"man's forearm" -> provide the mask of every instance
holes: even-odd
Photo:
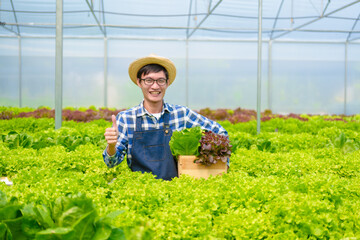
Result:
[[[113,145],[108,145],[107,148],[107,152],[109,156],[112,156],[116,154],[116,147]]]

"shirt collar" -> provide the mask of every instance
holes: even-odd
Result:
[[[144,108],[143,101],[138,105],[137,117],[138,116],[142,116],[146,115],[151,116],[151,114]],[[170,112],[171,110],[171,106],[167,103],[164,101],[163,102],[163,109],[161,113],[161,115],[163,115],[165,111]]]

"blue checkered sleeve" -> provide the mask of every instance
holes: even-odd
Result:
[[[209,131],[211,131],[215,133],[220,134],[227,136],[228,136],[228,134],[226,130],[219,124],[218,123],[207,118],[192,110],[187,108],[186,128],[190,128],[192,127],[199,126],[203,129]]]

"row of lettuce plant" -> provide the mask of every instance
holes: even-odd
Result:
[[[233,152],[237,147],[244,147],[248,149],[255,145],[260,151],[269,151],[273,152],[280,151],[289,150],[289,147],[282,146],[281,139],[288,135],[279,134],[279,131],[286,133],[290,131],[295,132],[292,134],[299,134],[299,138],[291,138],[297,141],[290,147],[300,149],[327,147],[334,147],[339,148],[346,152],[360,149],[360,141],[357,132],[359,127],[356,122],[346,123],[333,122],[326,127],[319,127],[316,121],[310,121],[302,127],[299,120],[287,120],[285,125],[285,120],[281,119],[280,122],[274,120],[263,126],[263,132],[259,135],[252,135],[253,131],[249,129],[243,124],[234,125],[224,122],[223,125],[231,132],[230,136],[233,148]],[[89,143],[102,147],[106,145],[103,135],[103,130],[108,124],[105,120],[100,120],[87,124],[76,123],[72,121],[64,123],[64,127],[56,131],[53,129],[54,125],[53,120],[49,119],[43,119],[37,120],[29,118],[21,119],[16,118],[11,121],[2,121],[0,125],[4,129],[8,129],[0,134],[0,140],[11,149],[19,147],[38,149],[56,145],[61,145],[70,150],[74,150],[77,146]],[[287,140],[285,145],[290,146],[291,140]],[[72,127],[75,123],[77,127]],[[342,126],[347,127],[341,129]],[[352,127],[356,131],[351,130]],[[308,132],[304,130],[306,128]]]
[[[10,178],[14,183],[11,187],[0,183],[0,190],[10,198],[16,198],[21,213],[28,204],[50,211],[58,199],[85,193],[87,198],[92,200],[98,214],[89,225],[94,232],[97,220],[114,212],[123,211],[112,220],[111,229],[117,229],[130,239],[262,239],[266,238],[287,239],[323,239],[360,238],[360,215],[357,208],[360,204],[359,185],[360,180],[359,119],[355,116],[354,121],[327,121],[319,116],[308,116],[308,122],[293,118],[289,119],[277,118],[262,123],[262,134],[256,135],[256,121],[232,124],[228,121],[220,122],[228,130],[233,148],[229,171],[226,175],[197,180],[186,176],[169,181],[156,180],[151,174],[143,174],[130,171],[125,161],[114,169],[108,169],[103,162],[101,155],[105,143],[97,143],[95,138],[102,135],[105,128],[112,124],[104,120],[99,120],[88,123],[69,121],[63,123],[64,128],[54,131],[54,119],[17,118],[0,121],[1,136],[0,145],[0,157],[1,174]],[[22,146],[10,141],[17,134],[32,138],[32,145]],[[59,140],[66,137],[94,139],[94,141],[81,141],[69,148]],[[41,147],[35,147],[41,136],[58,141]],[[40,231],[46,231],[46,226],[32,232],[34,238]],[[55,225],[51,228],[58,227],[56,218],[52,218]],[[73,221],[81,219],[81,214]]]
[[[93,106],[88,108],[73,108],[69,107],[62,110],[62,118],[66,121],[72,120],[80,122],[87,122],[100,119],[104,119],[111,122],[111,115],[116,114],[125,109],[105,108],[97,108]],[[228,121],[232,123],[247,122],[252,121],[257,119],[257,115],[255,110],[244,109],[240,108],[232,109],[215,109],[205,108],[198,111],[201,114],[215,121]],[[30,117],[39,118],[54,118],[55,114],[55,110],[47,107],[40,107],[36,109],[28,108],[0,107],[0,119],[6,119]],[[308,121],[309,117],[316,116],[320,116],[323,120],[330,121],[341,121],[348,122],[355,121],[354,116],[336,115],[312,115],[289,113],[291,114],[273,114],[271,110],[266,110],[261,113],[261,121],[267,121],[276,118],[287,119],[292,118],[304,121]]]
[[[4,163],[14,164],[15,159],[21,158],[22,162],[15,166],[11,175],[14,185],[10,187],[0,184],[0,190],[18,198],[22,202],[44,205],[64,195],[83,192],[98,205],[102,217],[114,211],[125,211],[114,220],[114,227],[122,229],[126,236],[135,235],[145,239],[149,236],[154,239],[215,238],[224,239],[293,238],[334,239],[358,237],[360,216],[357,210],[360,200],[358,184],[359,178],[359,151],[345,154],[335,149],[317,149],[279,153],[263,152],[256,149],[238,149],[231,159],[231,166],[228,174],[206,180],[195,180],[185,176],[170,182],[156,180],[149,174],[132,173],[123,164],[115,169],[106,169],[99,158],[93,155],[102,153],[93,145],[89,144],[78,147],[75,151],[68,152],[61,146],[55,146],[38,150],[32,149],[13,149]],[[10,151],[7,147],[1,151]]]

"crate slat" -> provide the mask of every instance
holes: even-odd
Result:
[[[215,164],[209,165],[211,166],[206,166],[202,164],[197,163],[193,163],[197,156],[179,156],[178,161],[178,175],[180,178],[180,175],[185,174],[189,175],[195,178],[203,178],[207,179],[210,175],[220,175],[227,172],[227,164],[221,161],[219,161]]]

